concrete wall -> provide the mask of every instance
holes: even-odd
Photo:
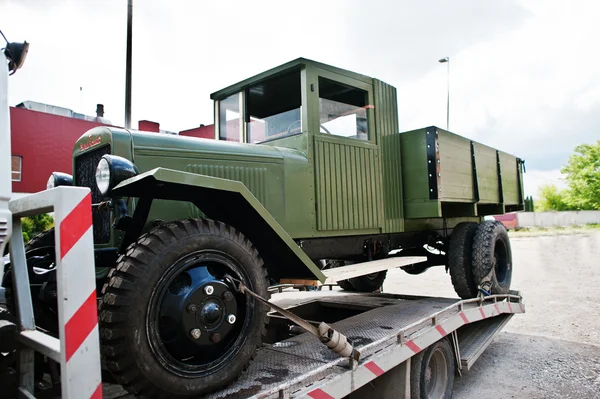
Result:
[[[564,212],[519,212],[515,214],[518,220],[517,224],[519,228],[524,227],[551,227],[556,226],[565,227],[569,226],[591,224],[596,223],[600,223],[600,211],[566,211]]]

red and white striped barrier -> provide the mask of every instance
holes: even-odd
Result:
[[[20,302],[23,295],[29,294],[29,290],[17,288],[19,308],[19,317],[24,330],[22,342],[60,362],[61,372],[62,399],[98,399],[102,397],[99,339],[94,262],[91,197],[90,189],[78,187],[59,187],[12,201],[10,206],[15,224],[15,236],[20,235],[20,217],[24,215],[54,211],[57,277],[57,293],[60,343],[55,342],[53,338],[34,330],[29,322],[27,306],[22,307]],[[26,268],[26,264],[18,265],[24,261],[24,253],[14,252],[15,277],[21,277],[17,284],[23,286],[23,272],[18,268]],[[29,298],[25,298],[25,302],[31,303]]]
[[[102,397],[97,304],[96,299],[96,284],[94,268],[87,265],[94,265],[91,196],[89,191],[83,196],[69,196],[55,205],[55,216],[59,221],[57,225],[56,247],[59,251],[57,274],[59,306],[59,325],[61,341],[61,382],[64,398],[91,398],[98,399]]]

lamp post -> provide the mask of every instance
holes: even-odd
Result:
[[[128,0],[127,17],[127,33],[126,40],[127,44],[126,49],[126,76],[125,99],[125,128],[131,128],[131,88],[132,84],[131,80],[132,66],[132,16],[133,0]]]
[[[447,63],[447,123],[446,130],[449,130],[449,102],[450,98],[449,89],[449,81],[450,61],[450,57],[446,57],[439,60],[440,63]]]

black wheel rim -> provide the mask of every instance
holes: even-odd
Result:
[[[448,382],[448,368],[446,355],[441,348],[436,348],[431,355],[425,371],[425,390],[428,398],[432,399],[435,398],[442,398],[445,394]]]
[[[508,279],[510,268],[511,266],[508,257],[508,252],[506,244],[503,240],[500,239],[496,241],[494,249],[494,270],[497,282],[501,286],[505,285]]]
[[[157,284],[151,296],[146,319],[147,323],[148,339],[153,352],[162,365],[174,373],[181,376],[196,377],[214,372],[227,364],[230,359],[236,355],[245,340],[253,316],[253,312],[249,302],[244,295],[234,292],[224,280],[224,276],[228,274],[240,280],[249,287],[253,287],[242,267],[233,259],[220,251],[206,250],[192,253],[180,259],[167,270]]]

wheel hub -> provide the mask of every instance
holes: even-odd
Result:
[[[211,334],[217,334],[224,339],[233,330],[233,325],[227,321],[227,316],[232,315],[237,316],[237,301],[227,285],[223,282],[212,278],[209,282],[195,287],[187,294],[181,310],[178,311],[181,315],[183,331],[188,331],[192,329],[197,328],[201,330],[203,334],[199,339],[194,339],[191,341],[198,345],[213,345],[221,340],[211,340]],[[197,312],[194,314],[185,310],[189,306],[197,308]],[[212,287],[212,289],[207,289],[207,287]]]
[[[159,328],[161,337],[166,344],[182,354],[190,349],[184,349],[191,341],[195,347],[199,346],[208,349],[217,345],[228,337],[236,327],[235,321],[238,317],[238,301],[228,285],[222,280],[212,274],[207,266],[195,266],[184,271],[172,280],[163,296],[160,308],[160,317]],[[195,334],[189,333],[194,330]]]
[[[219,303],[213,300],[209,300],[202,308],[199,314],[198,318],[200,322],[205,325],[211,325],[215,324],[223,317],[223,313],[222,308]]]

